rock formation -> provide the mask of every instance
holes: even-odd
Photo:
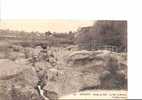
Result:
[[[62,53],[59,49],[58,52],[53,52],[54,56],[52,56],[52,60],[51,60],[43,59],[35,62],[35,66],[32,66],[31,62],[27,63],[28,59],[29,58],[24,58],[20,56],[23,60],[19,61],[21,59],[16,59],[15,61],[3,59],[0,60],[0,98],[2,98],[2,100],[43,100],[44,98],[38,93],[37,86],[38,84],[41,88],[40,92],[41,91],[43,91],[44,96],[50,100],[55,99],[56,99],[61,96],[75,92],[84,91],[82,90],[101,89],[127,89],[127,56],[126,54],[111,52],[106,50],[90,51],[61,51],[65,53]],[[54,59],[54,63],[55,65],[53,67],[52,61]],[[56,61],[55,59],[56,57],[57,59]],[[64,50],[66,49],[61,49]]]

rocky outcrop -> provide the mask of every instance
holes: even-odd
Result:
[[[96,87],[102,89],[126,89],[127,87],[127,64],[126,60],[127,55],[125,54],[116,53],[105,50],[99,50],[97,51],[81,51],[72,53],[69,57],[67,61],[68,68],[69,67],[73,67],[75,71],[76,70],[80,72],[84,73],[84,77],[88,80],[86,80],[86,85],[84,85],[84,89]],[[93,80],[97,80],[97,82],[98,83],[100,83],[101,84],[95,84],[96,82],[93,82]],[[91,77],[86,76],[85,73],[89,73],[87,74]],[[92,79],[95,77],[96,79]],[[93,84],[90,84],[91,83]]]
[[[34,85],[35,87],[38,81],[36,73],[34,69],[30,66],[28,66],[17,64],[11,61],[7,60],[0,60],[0,68],[1,66],[0,73],[0,96],[1,100],[40,100],[40,98],[37,92],[34,88]]]
[[[43,92],[44,96],[46,96],[49,100],[56,99],[61,96],[80,91],[94,89],[127,89],[127,54],[117,53],[104,50],[99,50],[97,51],[69,51],[64,54],[61,53],[55,54],[52,56],[59,59],[56,61],[56,66],[53,66],[50,60],[39,61],[35,62],[35,66],[32,66],[32,64],[27,64],[27,59],[16,59],[15,61],[7,60],[0,60],[0,98],[2,98],[2,100],[42,100],[42,99],[35,87],[38,84],[41,88]]]
[[[47,72],[49,75],[47,85],[43,88],[46,90],[54,91],[55,92],[61,96],[67,94],[84,90],[97,89],[127,89],[127,69],[126,54],[123,55],[118,53],[114,53],[109,51],[103,50],[99,50],[97,51],[79,51],[73,52],[69,55],[64,58],[65,62],[63,66],[62,64],[62,69],[56,69],[56,71],[50,70]]]

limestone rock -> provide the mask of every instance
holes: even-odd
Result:
[[[48,90],[53,91],[60,95],[62,95],[89,89],[126,89],[127,87],[127,78],[126,80],[127,74],[127,68],[126,59],[122,59],[126,57],[122,57],[120,54],[111,52],[106,50],[99,50],[97,51],[76,51],[72,53],[66,58],[66,62],[62,68],[66,67],[63,71],[59,70],[55,72],[55,71],[50,74],[50,78],[48,81],[46,88]],[[58,72],[62,72],[64,74],[58,74]]]
[[[41,100],[37,98],[39,98],[39,96],[37,92],[34,88],[34,87],[37,83],[38,81],[35,70],[30,66],[23,65],[17,64],[11,61],[7,60],[0,60],[0,68],[1,66],[0,75],[0,96],[1,100]]]

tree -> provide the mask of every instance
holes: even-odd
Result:
[[[115,21],[107,20],[104,20],[100,21],[96,21],[93,26],[88,27],[84,27],[79,30],[78,32],[77,39],[77,43],[82,45],[88,45],[84,48],[87,49],[89,49],[90,50],[98,45],[101,46],[105,45],[116,46],[118,48],[120,48],[120,51],[125,51],[123,50],[127,49],[127,21]]]
[[[47,32],[45,32],[45,35],[47,41],[48,36],[52,35],[53,34],[49,31]]]
[[[92,45],[90,44],[92,44],[92,40],[94,40],[93,36],[94,34],[95,33],[93,27],[92,29],[92,25],[91,27],[83,27],[78,30],[78,33],[76,37],[77,44],[78,44],[80,48],[85,49],[91,50],[92,49]]]

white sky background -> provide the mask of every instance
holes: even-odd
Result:
[[[70,18],[72,15],[76,15],[76,13],[72,14],[71,11],[72,10],[76,11],[75,10],[77,9],[73,9],[78,6],[78,7],[81,5],[76,5],[76,1],[75,1],[71,9],[68,9],[68,7],[71,7],[70,4],[71,2],[67,0],[65,1],[64,2],[64,3],[59,0],[19,0],[2,0],[1,20],[2,19],[3,19],[1,22],[1,26],[0,28],[7,29],[15,30],[34,31],[44,32],[49,30],[53,32],[61,32],[76,31],[79,27],[83,27],[92,25],[94,22],[94,20],[88,20],[78,19],[80,18],[73,20],[75,19]],[[66,4],[64,7],[63,4],[66,3]],[[61,15],[64,14],[65,14],[65,16]],[[66,8],[66,11],[62,11],[65,10]],[[69,17],[70,20],[68,20]]]
[[[4,19],[48,19],[71,19],[75,18],[76,19],[86,19],[90,20],[95,18],[100,19],[100,16],[104,16],[102,19],[106,18],[108,19],[118,19],[118,16],[120,16],[120,11],[122,12],[121,15],[122,15],[120,19],[122,18],[124,19],[126,18],[125,13],[126,11],[127,13],[127,6],[126,8],[127,2],[123,1],[110,0],[112,1],[110,2],[114,4],[112,5],[108,3],[108,0],[102,0],[97,1],[93,0],[1,0],[2,2],[2,13],[1,18]],[[111,14],[113,14],[113,16],[108,16]],[[111,9],[115,9],[114,11]],[[104,15],[108,15],[106,17]],[[93,13],[95,14],[92,14]]]
[[[134,99],[138,98],[142,98],[142,78],[141,80],[142,72],[142,44],[141,46],[142,40],[142,24],[141,26],[142,20],[142,16],[141,12],[142,6],[141,7],[142,1],[141,3],[142,0],[1,0],[1,18],[6,20],[9,19],[65,19],[86,20],[90,20],[105,19],[109,19],[113,20],[118,19],[124,19],[128,20],[128,40],[129,44],[128,49],[128,60],[129,86],[129,98]]]

